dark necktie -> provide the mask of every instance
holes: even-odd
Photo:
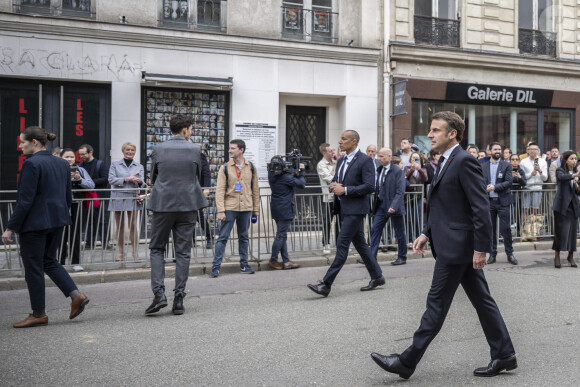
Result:
[[[443,166],[444,160],[445,162],[445,157],[443,156],[441,156],[438,163],[437,169],[432,182],[432,185],[435,184],[438,178],[440,172]]]
[[[346,156],[339,170],[338,176],[338,180],[341,185],[343,181],[343,175],[345,167],[345,166],[347,163],[347,159]]]
[[[382,173],[377,177],[377,187],[376,191],[377,195],[378,196],[384,183],[386,179],[386,176],[388,172],[388,169],[384,169],[380,172]]]

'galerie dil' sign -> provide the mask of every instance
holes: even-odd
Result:
[[[477,104],[492,104],[497,105],[547,107],[551,106],[553,94],[553,90],[548,90],[524,88],[511,87],[487,85],[455,83],[450,82],[447,84],[446,99],[452,101],[467,102]]]

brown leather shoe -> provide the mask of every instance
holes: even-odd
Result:
[[[287,261],[289,262],[284,263],[284,268],[285,270],[290,269],[295,269],[300,267],[300,265],[293,262],[291,261]]]
[[[83,293],[81,293],[71,304],[71,310],[70,314],[69,319],[73,319],[82,313],[85,307],[89,302],[90,301],[88,297]]]
[[[279,270],[283,269],[283,267],[281,263],[269,260],[267,267],[272,270]]]
[[[21,321],[13,324],[14,329],[15,328],[24,328],[38,326],[43,325],[47,325],[48,321],[48,316],[46,315],[42,317],[35,317],[31,314],[29,314],[28,317]]]

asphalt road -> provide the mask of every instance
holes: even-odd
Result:
[[[472,376],[473,369],[489,362],[489,350],[476,315],[463,291],[459,290],[442,331],[432,343],[411,379],[406,381],[384,371],[374,364],[369,355],[374,351],[386,354],[403,351],[410,343],[423,311],[434,261],[430,258],[411,260],[406,266],[396,267],[381,263],[388,283],[382,289],[363,293],[358,290],[369,282],[368,274],[362,265],[346,265],[326,299],[311,292],[305,285],[323,277],[326,267],[303,268],[291,271],[262,271],[253,275],[225,274],[215,280],[205,276],[189,277],[184,316],[173,316],[170,311],[171,305],[154,316],[146,317],[143,312],[152,300],[148,281],[134,281],[82,286],[92,300],[84,313],[73,321],[68,321],[69,303],[56,288],[47,288],[48,326],[26,329],[14,329],[10,325],[30,312],[27,290],[0,291],[0,377],[3,386],[54,385],[109,385],[362,386],[402,385],[407,386],[559,386],[578,385],[580,305],[580,270],[565,266],[559,270],[553,268],[550,251],[518,253],[519,266],[510,266],[502,255],[499,262],[485,269],[490,288],[506,321],[517,352],[519,369],[493,378],[483,379]],[[169,290],[173,285],[173,280],[167,282]]]

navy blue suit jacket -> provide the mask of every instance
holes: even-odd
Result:
[[[368,195],[375,191],[375,169],[374,160],[359,150],[353,157],[345,173],[342,181],[342,185],[347,188],[347,194],[342,196],[334,195],[334,199],[335,213],[339,211],[343,215],[365,215],[370,213],[370,203]],[[338,160],[335,175],[332,182],[341,182],[338,175],[346,158],[343,157]]]
[[[492,226],[489,208],[489,202],[486,191],[481,166],[473,156],[457,146],[453,151],[440,172],[436,182],[431,185],[427,201],[426,224],[423,233],[430,238],[433,254],[436,259],[442,259],[449,264],[458,264],[472,262],[474,251],[483,252],[490,252],[492,241]]]
[[[382,186],[379,191],[379,196],[380,201],[375,201],[375,207],[373,212],[375,213],[380,205],[386,212],[392,207],[396,212],[390,216],[401,216],[406,214],[404,203],[404,197],[407,181],[404,176],[403,170],[393,164],[391,164],[389,171]],[[384,167],[381,165],[377,170],[377,176],[380,176]]]
[[[209,166],[206,155],[205,155],[202,151],[200,155],[201,157],[201,176],[200,183],[201,187],[206,188],[207,188],[211,187],[211,176]]]
[[[271,196],[271,212],[272,218],[276,220],[287,219],[293,219],[296,213],[295,192],[295,188],[304,188],[306,184],[305,175],[304,171],[301,171],[299,177],[294,174],[286,173],[278,176],[268,173],[268,178],[272,193]]]
[[[553,204],[553,211],[557,212],[563,215],[565,215],[571,203],[575,214],[573,215],[577,218],[580,217],[580,205],[577,196],[580,192],[579,190],[572,188],[570,182],[573,177],[561,167],[556,170],[557,184],[557,190]]]
[[[510,206],[512,203],[511,187],[513,182],[512,169],[511,165],[508,161],[500,160],[497,162],[499,163],[496,176],[496,182],[494,186],[495,187],[494,191],[498,194],[500,204],[503,206]],[[491,162],[487,161],[482,166],[484,179],[486,186],[491,184],[490,167]]]
[[[18,185],[17,203],[6,227],[18,233],[42,230],[66,226],[71,224],[71,218],[69,210],[72,202],[71,179],[69,163],[63,159],[53,156],[47,151],[39,151],[24,161],[20,174]]]

